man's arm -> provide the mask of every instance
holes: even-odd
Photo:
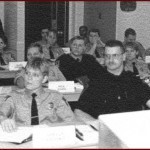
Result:
[[[15,120],[13,119],[14,107],[12,97],[8,95],[9,96],[6,96],[0,108],[0,123],[3,130],[3,131],[8,132],[12,132],[16,130],[17,129],[16,126]]]

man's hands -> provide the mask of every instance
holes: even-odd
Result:
[[[16,124],[14,120],[12,119],[6,119],[1,122],[1,126],[3,130],[3,131],[8,132],[13,132],[17,130]]]

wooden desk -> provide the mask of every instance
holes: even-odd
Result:
[[[2,70],[0,70],[0,79],[13,78],[15,78],[16,72],[16,71]]]
[[[16,144],[8,142],[0,142],[0,148],[17,148],[15,149],[22,148],[38,148],[36,144],[35,144],[33,140],[34,140],[37,141],[36,138],[35,139],[34,137],[32,141],[26,142],[28,143]],[[94,138],[93,142],[88,143],[90,142],[85,143],[79,142],[77,142],[74,146],[74,144],[68,143],[68,145],[70,144],[70,146],[67,147],[70,148],[68,147],[73,148],[98,148],[98,133],[96,133],[97,138],[96,139]],[[72,125],[81,125],[84,123],[82,122],[75,122],[77,123],[72,123]],[[41,131],[39,132],[43,131],[43,129],[42,131],[37,125],[35,129],[37,128],[38,132],[40,129]],[[64,123],[66,124],[65,126],[67,127],[69,124]],[[64,144],[64,149],[67,145]],[[49,146],[47,147],[45,148],[52,148]],[[58,126],[64,126],[62,125],[55,125]],[[49,129],[48,130],[48,132],[51,133]],[[33,132],[33,136],[34,136],[35,132]],[[83,134],[84,136],[84,132],[82,132]],[[47,129],[45,130],[44,131],[45,132]],[[89,133],[90,135],[92,134],[90,133]],[[37,134],[35,135],[36,137],[37,135]],[[40,139],[43,140],[43,138]],[[58,134],[57,132],[56,135]],[[53,130],[52,128],[51,130]],[[50,138],[52,138],[51,136]],[[56,137],[55,138],[56,140]],[[47,138],[46,139],[47,141]]]
[[[74,93],[63,93],[64,97],[66,98],[68,102],[77,102],[82,92],[82,90],[80,89],[76,89]]]

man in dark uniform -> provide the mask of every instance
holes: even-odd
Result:
[[[150,89],[148,85],[143,82],[131,72],[129,71],[126,72],[124,69],[124,63],[123,63],[126,57],[126,56],[122,42],[115,40],[111,40],[106,43],[105,50],[105,63],[107,71],[104,76],[103,76],[95,82],[95,81],[90,82],[89,86],[84,92],[81,96],[78,103],[78,109],[83,111],[95,118],[97,118],[100,114],[104,114],[122,112],[127,112],[131,111],[142,110],[144,104],[145,105],[150,108]]]

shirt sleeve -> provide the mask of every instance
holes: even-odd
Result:
[[[2,104],[0,106],[0,122],[5,119],[11,117],[12,117],[14,108],[14,105],[13,100],[11,95],[6,95],[8,96],[4,97]]]
[[[58,94],[57,101],[57,107],[56,112],[59,117],[65,122],[70,122],[74,120],[75,118],[74,119],[74,115],[73,111],[72,111],[70,106],[65,98],[60,94],[59,96]]]

